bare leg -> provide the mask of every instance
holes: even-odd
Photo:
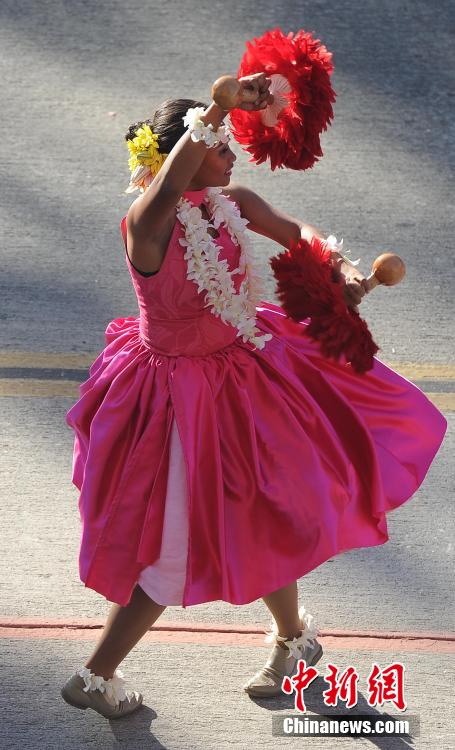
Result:
[[[293,583],[280,589],[262,598],[264,602],[270,611],[278,627],[278,635],[291,639],[300,635],[302,627],[301,626],[298,613],[298,593],[297,582]],[[285,648],[280,642],[283,648]]]
[[[113,604],[99,641],[92,655],[85,665],[95,674],[108,679],[112,677],[116,668],[167,607],[154,602],[137,584],[128,606],[123,607]]]

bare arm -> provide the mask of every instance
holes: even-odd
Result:
[[[248,228],[273,240],[287,249],[301,238],[310,241],[313,236],[326,240],[326,235],[320,230],[277,209],[247,187],[237,184],[232,184],[226,191],[239,205],[242,216],[249,221]],[[332,263],[341,271],[346,304],[356,308],[367,291],[367,281],[360,271],[344,261],[340,254],[332,251],[331,258]]]
[[[325,240],[326,235],[321,230],[314,227],[277,209],[252,190],[242,185],[232,183],[226,191],[239,205],[242,216],[248,220],[248,228],[253,231],[275,241],[287,249],[289,249],[292,242],[296,242],[301,238],[309,241],[313,235]]]
[[[139,200],[134,203],[130,210],[128,218],[129,229],[133,230],[137,239],[148,238],[154,234],[159,235],[165,227],[178,201],[203,163],[208,148],[204,142],[196,142],[191,139],[191,135],[187,130],[172,149],[152,183]],[[240,78],[241,91],[250,95],[237,106],[241,109],[255,110],[264,108],[270,98],[269,89],[271,80],[263,72]],[[213,101],[201,117],[204,125],[212,125],[215,131],[220,127],[229,111],[222,108]],[[252,96],[257,98],[252,101]]]

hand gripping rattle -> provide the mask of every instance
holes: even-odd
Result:
[[[226,111],[232,110],[240,105],[242,101],[249,100],[254,101],[256,95],[252,91],[250,99],[250,92],[244,90],[245,98],[241,95],[241,84],[234,76],[224,75],[216,80],[213,84],[211,94],[213,101]]]

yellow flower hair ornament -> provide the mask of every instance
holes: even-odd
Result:
[[[160,169],[168,155],[159,152],[158,147],[158,135],[153,133],[152,129],[148,124],[144,124],[137,130],[133,139],[127,141],[130,157],[128,162],[131,174],[129,185],[125,192],[131,193],[139,189],[142,193],[148,187]]]

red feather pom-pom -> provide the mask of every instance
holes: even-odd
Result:
[[[311,244],[302,239],[291,246],[290,250],[269,260],[277,282],[277,295],[284,310],[289,317],[299,322],[311,317],[310,323],[303,330],[308,335],[319,342],[323,356],[337,360],[343,354],[356,372],[360,374],[372,369],[374,362],[373,357],[379,348],[373,340],[367,325],[357,312],[346,305],[340,283],[340,272],[331,265],[330,254],[323,241],[313,236]]]
[[[278,27],[249,43],[237,73],[238,78],[255,73],[264,72],[269,76],[283,76],[289,84],[289,92],[285,94],[285,107],[279,112],[275,125],[264,124],[266,110],[248,111],[237,109],[230,110],[232,136],[253,156],[250,160],[260,164],[270,158],[271,169],[286,167],[297,170],[304,170],[312,166],[322,154],[320,135],[333,118],[332,104],[335,100],[335,94],[331,85],[330,76],[333,70],[332,55],[319,41],[302,29],[295,34],[291,32],[286,36]]]

